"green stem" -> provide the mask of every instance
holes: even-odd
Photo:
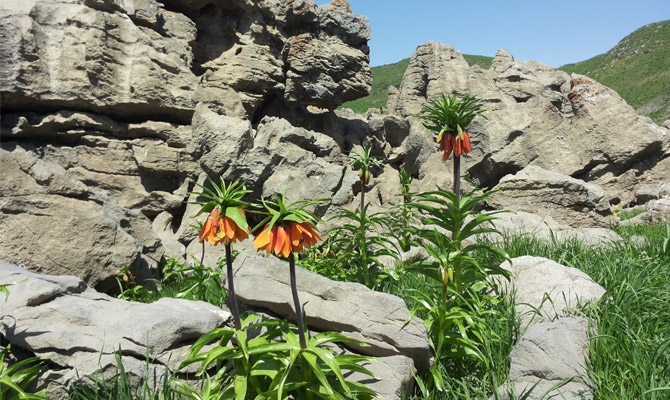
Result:
[[[362,208],[360,211],[360,217],[359,234],[358,232],[360,243],[359,250],[359,254],[364,281],[364,285],[370,289],[370,277],[368,260],[367,253],[367,244],[366,240],[367,222],[366,209]]]
[[[361,184],[361,197],[360,208],[362,211],[364,207],[365,191],[365,185],[364,178],[363,178],[360,180]]]
[[[461,188],[460,190],[461,185],[460,178],[461,173],[460,172],[460,156],[454,156],[454,163],[453,180],[453,184],[454,192],[456,195],[458,201],[460,204],[460,194]]]
[[[295,257],[292,251],[289,256],[290,281],[292,293],[296,314],[299,337],[301,349],[305,349],[307,347],[305,334],[305,330],[301,306],[298,295],[296,275],[295,266]]]
[[[235,293],[233,276],[232,255],[231,246],[229,243],[225,245],[226,257],[227,272],[228,288],[228,295],[226,300],[233,316],[234,324],[236,330],[241,330],[241,326],[240,317],[238,306]]]

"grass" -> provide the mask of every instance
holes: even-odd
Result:
[[[591,356],[590,363],[587,367],[595,399],[670,399],[670,283],[667,278],[670,274],[670,252],[667,244],[670,237],[669,225],[643,226],[622,227],[615,229],[625,240],[612,246],[594,249],[574,240],[544,243],[529,237],[506,237],[504,246],[512,257],[524,255],[542,256],[584,271],[607,290],[603,300],[590,313],[592,324],[597,333],[592,337],[590,345]],[[646,239],[644,245],[630,238],[640,235]]]

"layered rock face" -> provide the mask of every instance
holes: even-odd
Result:
[[[371,34],[367,18],[353,14],[345,0],[316,7],[312,1],[228,1],[224,2],[103,0],[59,1],[9,1],[0,4],[0,82],[2,121],[0,158],[7,177],[1,184],[0,213],[2,217],[0,259],[26,264],[43,273],[73,273],[104,292],[116,285],[113,278],[118,268],[129,267],[140,278],[151,276],[165,252],[161,241],[152,231],[151,221],[166,211],[176,230],[184,214],[184,201],[202,169],[213,175],[249,179],[257,194],[284,191],[285,176],[311,162],[312,187],[323,187],[328,194],[339,187],[345,168],[331,162],[341,154],[333,138],[294,127],[289,123],[262,117],[275,114],[304,119],[306,105],[331,110],[343,102],[367,95],[371,82],[367,42]],[[276,175],[273,165],[283,164]]]
[[[636,113],[618,94],[588,77],[569,74],[534,61],[518,62],[504,50],[498,51],[489,70],[476,66],[470,67],[460,53],[448,45],[430,42],[418,47],[413,56],[399,88],[390,90],[387,112],[407,118],[411,124],[410,133],[406,140],[407,149],[423,149],[405,164],[433,183],[451,186],[448,178],[436,182],[432,172],[440,165],[439,155],[426,145],[433,137],[427,136],[418,119],[426,102],[435,100],[444,95],[455,94],[459,97],[467,93],[474,94],[484,101],[486,119],[476,118],[469,128],[473,142],[473,152],[463,159],[468,175],[480,185],[494,188],[506,175],[516,174],[529,165],[601,186],[605,193],[601,200],[605,203],[626,205],[635,201],[637,192],[667,148],[670,132]],[[541,210],[544,206],[536,202],[533,207]],[[531,191],[523,196],[534,196]]]

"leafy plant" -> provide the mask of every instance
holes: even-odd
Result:
[[[0,399],[7,400],[48,400],[44,390],[32,394],[27,391],[29,386],[37,379],[40,370],[43,364],[37,357],[31,357],[17,362],[10,365],[5,365],[5,360],[10,350],[10,346],[6,346],[0,353]]]
[[[214,268],[201,264],[195,257],[192,257],[192,265],[186,264],[174,258],[167,261],[162,269],[162,280],[160,283],[162,297],[171,297],[205,301],[214,304],[220,305],[227,298],[227,293],[226,289],[222,287],[222,273],[220,267]]]
[[[209,178],[212,189],[196,183],[203,191],[195,192],[188,193],[207,199],[203,201],[195,201],[202,206],[196,216],[205,213],[211,213],[200,230],[199,241],[204,243],[205,238],[212,246],[221,243],[225,245],[227,279],[229,296],[227,298],[236,328],[240,328],[240,316],[234,288],[234,280],[232,262],[232,254],[231,243],[247,239],[250,228],[247,223],[244,208],[251,205],[241,199],[251,191],[246,189],[244,182],[238,180],[226,184],[221,177],[219,185]]]
[[[186,398],[177,391],[172,389],[173,375],[168,369],[163,376],[162,384],[160,388],[151,387],[148,383],[152,380],[152,375],[149,369],[150,365],[147,357],[147,368],[146,375],[139,386],[134,383],[134,381],[127,372],[122,361],[122,351],[120,349],[114,353],[118,372],[112,378],[93,375],[87,376],[84,379],[80,378],[71,386],[69,393],[69,400],[180,400]]]
[[[490,223],[500,211],[477,212],[475,207],[487,198],[488,192],[474,191],[459,198],[455,193],[440,188],[436,191],[412,194],[416,199],[408,205],[421,212],[421,222],[431,228],[417,229],[418,243],[426,249],[431,258],[416,262],[405,267],[405,272],[416,272],[428,278],[440,288],[440,296],[437,300],[427,291],[415,290],[412,297],[419,305],[411,310],[411,314],[422,312],[431,345],[437,362],[431,367],[431,376],[425,383],[434,385],[439,390],[443,389],[441,366],[455,358],[463,359],[470,358],[486,365],[489,360],[481,351],[488,336],[487,314],[496,317],[496,307],[491,307],[499,302],[498,298],[490,294],[492,287],[487,278],[492,275],[509,276],[509,272],[495,264],[481,264],[478,260],[482,253],[487,253],[501,260],[511,260],[505,251],[489,243],[476,243],[476,237],[483,235],[500,234]]]
[[[391,230],[391,220],[387,214],[382,212],[369,214],[367,205],[356,213],[345,209],[339,211],[334,218],[338,220],[339,224],[329,231],[328,247],[335,259],[335,265],[346,270],[349,280],[360,282],[370,288],[378,287],[384,281],[393,276],[394,271],[387,268],[382,262],[381,256],[387,256],[398,259],[397,253],[394,242],[390,239],[388,234]]]
[[[365,208],[365,188],[372,176],[371,168],[383,166],[383,163],[375,157],[371,155],[372,148],[369,143],[365,143],[361,153],[355,154],[349,157],[352,168],[358,168],[358,173],[361,190],[361,196],[360,209]]]
[[[345,371],[357,372],[372,376],[371,372],[359,363],[373,361],[370,357],[347,354],[335,354],[332,344],[350,343],[362,346],[366,344],[334,332],[322,332],[312,336],[303,344],[300,338],[301,332],[292,324],[284,320],[262,319],[252,313],[243,317],[243,330],[233,330],[225,327],[216,329],[201,337],[191,348],[188,358],[182,363],[182,367],[195,363],[201,364],[197,374],[205,378],[206,386],[203,391],[203,395],[183,384],[177,384],[178,390],[193,399],[284,399],[292,398],[309,399],[371,399],[375,393],[360,383],[347,381]],[[216,346],[203,352],[204,346],[217,341]],[[212,378],[206,374],[211,368],[215,373]],[[255,337],[249,336],[249,332],[261,332]]]
[[[392,227],[390,232],[397,240],[400,247],[403,251],[408,251],[412,243],[412,223],[414,219],[412,208],[407,204],[411,202],[411,186],[413,178],[407,170],[401,169],[399,173],[399,182],[401,186],[401,194],[403,198],[402,203],[395,207],[390,219]]]
[[[128,301],[148,303],[155,297],[153,291],[137,283],[129,267],[125,267],[117,272],[116,277],[120,292],[118,298]]]
[[[267,216],[256,226],[255,232],[259,226],[264,226],[262,230],[255,238],[254,245],[257,249],[265,250],[267,254],[271,254],[288,259],[289,263],[290,282],[296,315],[300,341],[302,347],[306,347],[305,329],[301,305],[298,294],[295,267],[296,253],[308,248],[322,239],[314,227],[320,218],[306,208],[327,201],[326,199],[310,200],[300,200],[287,205],[285,195],[280,196],[276,196],[274,201],[261,200]]]

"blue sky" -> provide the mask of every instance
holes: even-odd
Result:
[[[670,0],[564,0],[558,1],[536,0],[413,0],[409,1],[393,0],[349,0],[353,13],[367,16],[371,24],[372,38],[369,42],[371,50],[371,66],[377,66],[397,62],[412,55],[417,46],[430,40],[448,44],[465,54],[493,56],[500,47],[510,52],[519,61],[537,60],[553,67],[585,60],[608,50],[633,31],[647,24],[670,19]],[[315,4],[327,4],[329,0],[317,0]]]

